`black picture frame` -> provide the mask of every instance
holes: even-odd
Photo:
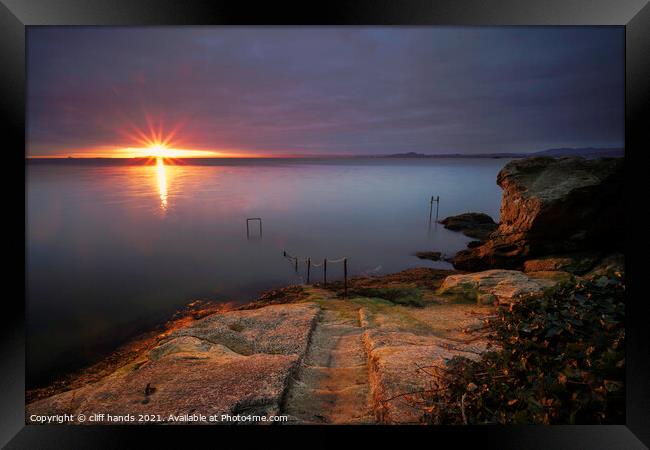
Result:
[[[24,406],[25,322],[25,248],[17,236],[25,236],[25,196],[20,194],[19,183],[25,184],[25,141],[25,49],[26,27],[50,25],[148,25],[340,25],[551,26],[580,25],[625,27],[626,41],[626,180],[636,179],[631,171],[640,167],[633,162],[648,144],[648,105],[650,101],[650,6],[646,0],[400,0],[370,0],[350,2],[290,3],[233,1],[139,0],[0,0],[0,90],[0,107],[6,176],[2,177],[4,200],[5,249],[12,251],[3,258],[10,271],[4,272],[17,288],[11,296],[6,289],[2,307],[3,323],[0,327],[0,409],[0,444],[10,448],[133,448],[136,439],[147,438],[146,446],[174,447],[187,446],[190,439],[205,438],[214,445],[230,447],[225,440],[234,438],[244,448],[262,444],[307,446],[339,443],[348,439],[340,434],[364,434],[359,445],[369,446],[378,444],[423,446],[444,445],[479,445],[483,448],[516,449],[588,448],[619,449],[647,448],[650,443],[650,337],[647,324],[648,303],[634,278],[642,275],[642,267],[635,264],[632,256],[639,251],[638,245],[626,245],[627,333],[626,426],[581,426],[353,427],[201,427],[63,426],[25,425]],[[626,211],[638,208],[631,196],[625,196]],[[626,181],[626,194],[636,190],[633,181]],[[625,217],[629,230],[633,224],[629,217]]]

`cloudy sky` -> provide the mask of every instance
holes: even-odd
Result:
[[[106,28],[38,27],[28,30],[28,156],[123,156],[122,149],[143,147],[141,136],[173,135],[171,147],[218,152],[224,155],[383,154],[407,152],[436,153],[467,153],[536,151],[554,147],[623,146],[624,133],[624,32],[622,28],[441,28],[403,27],[293,28],[189,27]]]

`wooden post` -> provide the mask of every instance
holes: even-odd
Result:
[[[323,262],[323,281],[325,287],[327,284],[327,259],[325,258]]]
[[[436,222],[438,221],[439,205],[439,196],[437,196],[436,201],[437,205],[436,214]],[[260,223],[260,228],[261,226],[261,221]],[[260,234],[261,236],[261,232],[260,230]]]
[[[298,259],[299,258],[295,257],[295,272],[298,273]]]
[[[309,284],[310,280],[310,270],[311,262],[309,256],[307,259],[307,284]]]
[[[432,208],[433,200],[433,196],[431,196],[430,204],[430,208],[429,223],[431,223],[432,217]]]
[[[347,285],[348,287],[347,278],[347,258],[344,258],[344,262],[343,260],[344,266],[344,295],[346,299],[347,297]]]

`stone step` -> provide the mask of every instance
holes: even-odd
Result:
[[[327,324],[322,326],[321,333],[329,335],[338,336],[342,336],[350,334],[358,333],[361,328],[357,325],[339,324]]]
[[[307,353],[293,383],[286,400],[286,413],[301,423],[376,423],[370,403],[367,358],[363,344],[363,330],[359,325],[358,318],[346,318],[336,311],[324,310],[314,330]]]
[[[352,420],[365,418],[371,420],[371,409],[368,403],[368,385],[356,385],[333,390],[303,387],[295,389],[288,400],[290,406],[287,410],[287,414],[294,416],[303,421],[308,422],[335,423],[340,422],[347,423]]]
[[[366,363],[366,355],[363,353],[361,348],[342,348],[333,350],[330,353],[330,367],[344,367],[357,366]]]
[[[366,357],[361,346],[354,346],[354,348],[336,347],[331,349],[323,348],[315,348],[308,353],[304,361],[304,366],[333,367],[349,367],[362,365],[366,363]]]
[[[335,389],[342,386],[347,386],[364,385],[368,383],[368,374],[366,365],[359,365],[359,366],[339,368],[333,368],[314,366],[303,368],[300,379],[298,383],[309,386],[318,386],[324,389]]]

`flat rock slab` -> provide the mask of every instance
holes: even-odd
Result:
[[[195,423],[192,414],[214,415],[218,417],[224,414],[256,414],[265,416],[277,414],[291,375],[304,355],[319,309],[314,303],[275,305],[253,310],[228,312],[207,317],[184,329],[177,330],[135,363],[125,366],[98,382],[53,396],[27,405],[27,419],[32,414],[76,414],[135,415],[136,423],[139,414],[158,415],[157,421],[175,423]],[[105,417],[99,423],[116,423]],[[249,354],[243,354],[235,349],[243,349]]]
[[[375,412],[378,422],[390,424],[417,424],[423,413],[422,406],[414,400],[432,390],[439,388],[436,382],[444,382],[444,369],[446,361],[456,356],[462,356],[472,359],[477,358],[487,348],[487,340],[481,339],[462,341],[446,339],[434,336],[425,336],[404,332],[387,331],[374,329],[365,332],[364,340],[369,359],[371,389],[375,406]]]
[[[493,312],[493,307],[468,303],[442,302],[418,308],[400,306],[380,307],[369,305],[359,313],[364,319],[364,345],[368,358],[370,387],[376,420],[380,423],[395,424],[417,424],[424,413],[421,402],[438,383],[445,384],[445,367],[448,360],[455,357],[477,358],[488,346],[488,341],[482,328],[485,316]]]
[[[308,343],[308,337],[319,309],[314,303],[301,303],[299,304],[281,304],[268,306],[258,309],[234,311],[223,314],[215,314],[194,322],[191,326],[180,329],[171,334],[171,337],[186,336],[193,336],[209,342],[222,344],[236,352],[245,355],[260,353],[277,354],[304,354]]]
[[[442,295],[454,295],[463,297],[469,300],[475,300],[480,303],[494,303],[507,304],[527,296],[544,294],[544,292],[562,282],[566,282],[572,279],[569,273],[558,271],[542,271],[527,274],[516,270],[509,270],[495,269],[480,272],[450,276],[445,279],[438,292]]]

